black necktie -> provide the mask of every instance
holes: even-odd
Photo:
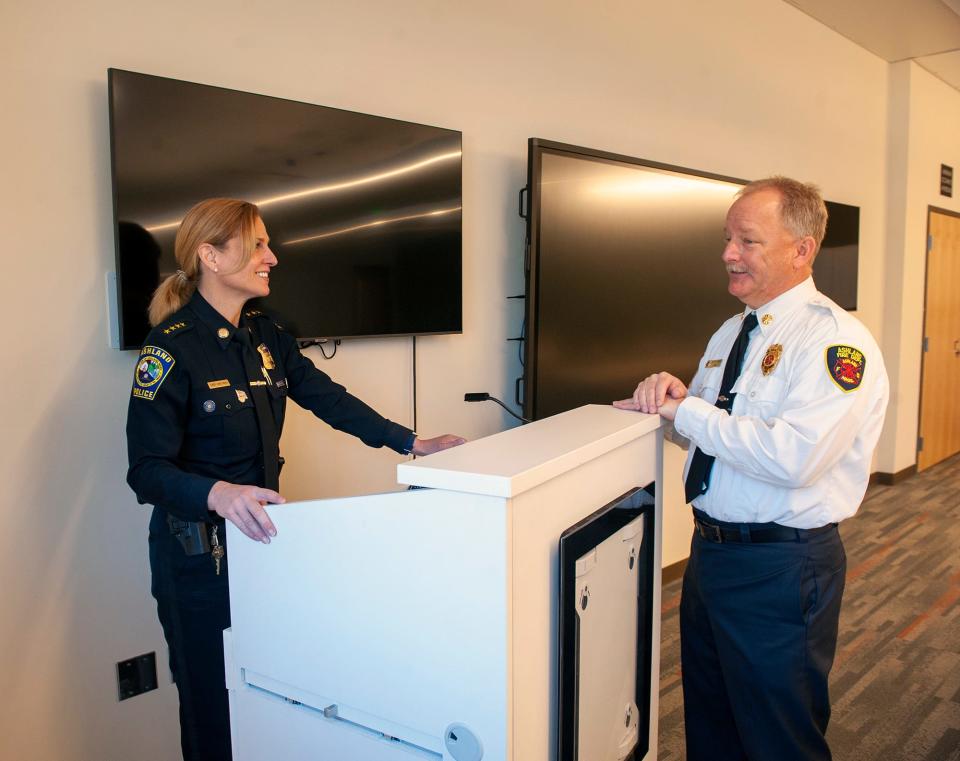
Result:
[[[715,406],[730,413],[736,394],[730,391],[740,375],[750,339],[749,333],[759,324],[755,312],[750,312],[742,323],[740,331],[729,353],[724,369],[720,391]],[[716,457],[705,454],[699,447],[695,449],[685,483],[685,496],[687,503],[691,503],[697,497],[705,493],[709,487],[711,471]]]
[[[254,338],[247,327],[242,326],[233,333],[242,347],[243,361],[256,413],[261,440],[261,449],[263,457],[264,479],[264,486],[275,491],[279,489],[279,439],[270,399],[266,388],[269,377],[262,365],[262,360],[254,348]]]

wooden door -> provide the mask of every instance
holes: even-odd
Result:
[[[917,467],[923,470],[960,451],[960,215],[930,209],[928,221],[928,243],[920,413],[920,424]]]

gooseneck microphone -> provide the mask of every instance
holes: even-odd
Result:
[[[486,392],[470,392],[464,394],[464,402],[470,402],[493,401],[507,411],[511,415],[524,423],[532,422],[516,413],[500,400],[492,396]]]

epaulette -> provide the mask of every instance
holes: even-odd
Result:
[[[270,315],[258,309],[251,309],[243,313],[246,318],[251,319],[257,318],[271,321],[277,329],[284,330],[283,326],[279,323]]]
[[[193,323],[190,321],[179,319],[169,323],[158,326],[157,330],[165,336],[169,336],[187,331],[193,327]]]
[[[831,316],[834,325],[838,330],[841,326],[841,321],[848,313],[840,307],[833,301],[824,295],[819,293],[807,302],[807,306],[821,313],[825,312]]]

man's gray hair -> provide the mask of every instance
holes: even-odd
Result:
[[[811,183],[805,183],[783,176],[777,175],[749,183],[737,193],[736,197],[741,198],[762,190],[771,189],[778,191],[780,195],[780,203],[781,221],[788,230],[798,238],[810,236],[815,239],[818,251],[826,231],[828,213],[818,187]]]

